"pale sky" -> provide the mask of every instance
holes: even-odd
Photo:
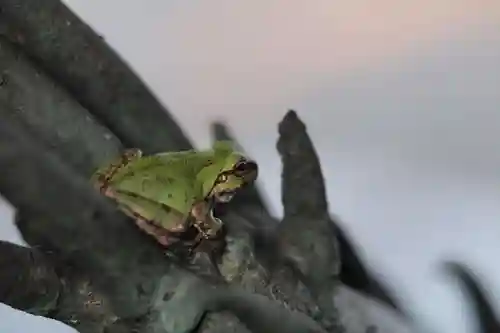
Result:
[[[208,145],[208,121],[221,118],[229,122],[244,146],[262,165],[261,181],[278,214],[280,163],[274,147],[277,136],[276,125],[288,108],[297,109],[317,146],[328,183],[331,211],[340,217],[376,270],[387,277],[420,318],[440,333],[469,333],[466,312],[456,285],[440,275],[437,266],[441,259],[459,258],[465,260],[484,274],[489,285],[500,297],[500,269],[493,266],[500,250],[500,207],[497,203],[500,196],[500,110],[500,2],[496,0],[386,0],[316,1],[283,0],[225,1],[107,0],[68,0],[73,9],[103,35],[141,75],[199,145]],[[0,332],[41,332],[36,317],[18,323],[20,314],[5,316],[0,323]],[[0,227],[1,238],[13,239],[13,229],[5,223]]]

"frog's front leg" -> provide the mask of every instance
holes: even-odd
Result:
[[[96,180],[95,186],[101,191],[104,195],[109,185],[110,180],[119,170],[133,161],[140,158],[142,155],[142,151],[139,149],[134,148],[125,150],[119,158],[111,163],[105,168],[97,172],[95,176]]]
[[[207,239],[211,239],[218,235],[219,231],[223,225],[221,220],[213,216],[213,212],[211,203],[204,200],[196,203],[192,208],[191,213],[195,220],[194,225],[198,230],[203,237]]]

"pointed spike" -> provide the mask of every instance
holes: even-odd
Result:
[[[328,209],[325,186],[320,164],[318,157],[311,141],[306,131],[306,127],[300,119],[295,111],[290,110],[279,125],[279,131],[280,137],[277,146],[278,151],[281,156],[283,165],[282,182],[282,199],[285,216],[321,217],[328,214]]]
[[[295,111],[289,111],[279,125],[279,139],[276,147],[281,156],[283,166],[282,177],[282,200],[284,207],[284,217],[278,228],[279,245],[283,255],[303,276],[304,281],[315,296],[323,311],[336,311],[335,306],[332,302],[332,296],[338,283],[338,276],[340,269],[340,257],[336,240],[335,229],[328,213],[325,190],[320,164],[312,143],[306,131],[306,127],[300,120]]]
[[[446,262],[443,267],[447,273],[458,278],[461,284],[462,289],[465,290],[473,304],[474,310],[478,323],[480,333],[487,333],[500,332],[500,323],[496,315],[491,302],[489,299],[487,291],[482,287],[478,277],[467,267],[461,263],[453,262]]]
[[[236,209],[244,207],[251,207],[256,208],[269,215],[271,215],[266,205],[262,195],[257,186],[257,182],[241,190],[231,201],[228,208],[231,209]],[[243,153],[246,151],[243,148],[235,139],[227,125],[224,122],[218,121],[211,124],[211,132],[213,141],[231,141],[237,150]]]

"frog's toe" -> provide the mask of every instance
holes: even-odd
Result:
[[[167,247],[175,243],[174,238],[173,238],[168,235],[157,235],[156,240],[157,238],[158,244],[159,242],[162,246]]]
[[[194,226],[197,230],[200,235],[204,238],[209,238],[209,229],[202,223],[195,223]]]
[[[128,160],[130,160],[142,157],[143,154],[141,150],[137,148],[132,148],[125,150],[125,152],[123,154],[124,158]]]
[[[135,216],[135,222],[138,227],[145,232],[150,235],[155,236],[159,234],[159,232],[158,227],[157,227],[149,221],[143,218]]]
[[[116,192],[114,190],[107,186],[103,186],[102,188],[101,186],[101,193],[105,196],[109,198],[114,199],[116,198]]]
[[[170,231],[173,233],[178,233],[186,231],[186,225],[182,224],[178,224],[180,225],[177,225],[173,227],[169,228],[169,232]]]

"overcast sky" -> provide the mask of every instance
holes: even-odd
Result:
[[[495,266],[500,250],[500,148],[500,2],[496,0],[352,0],[343,2],[328,0],[181,1],[165,0],[68,0],[71,7],[102,34],[140,74],[200,146],[208,145],[208,122],[221,118],[228,121],[245,147],[262,165],[261,181],[277,213],[281,215],[279,187],[280,165],[275,149],[276,125],[288,108],[295,108],[306,123],[319,152],[328,186],[331,211],[340,217],[376,270],[386,276],[419,316],[442,333],[467,333],[466,311],[456,286],[438,272],[437,265],[441,259],[458,258],[465,260],[483,273],[489,286],[500,297],[500,268]],[[2,307],[0,332],[41,332],[38,317],[18,322],[23,315]],[[0,227],[0,237],[15,240],[14,228],[4,222]]]

